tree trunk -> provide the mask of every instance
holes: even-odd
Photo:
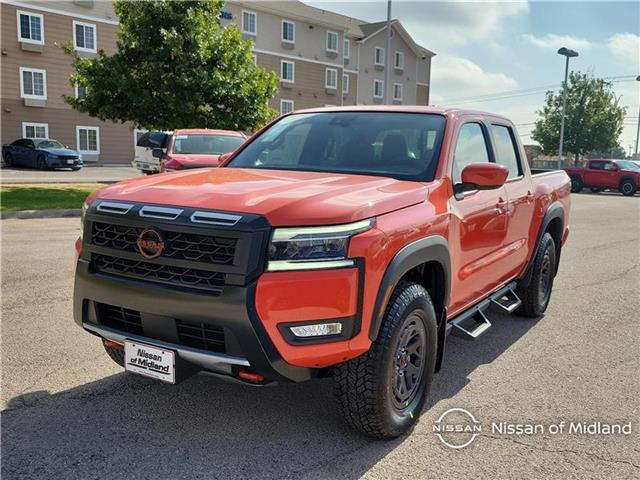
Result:
[[[574,167],[578,167],[579,158],[579,154],[577,152],[574,156]]]

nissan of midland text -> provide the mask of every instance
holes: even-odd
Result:
[[[111,358],[127,370],[175,384],[200,371],[257,386],[332,376],[338,407],[348,424],[375,438],[392,438],[409,430],[421,414],[434,374],[442,366],[448,333],[473,341],[489,329],[493,310],[539,318],[547,309],[562,250],[569,233],[570,179],[564,171],[532,173],[512,121],[482,112],[424,107],[389,106],[385,107],[343,107],[306,110],[282,116],[264,128],[215,168],[162,174],[110,185],[90,195],[83,208],[81,238],[76,242],[77,260],[74,295],[74,319],[85,330],[99,337]]]

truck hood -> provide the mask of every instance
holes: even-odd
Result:
[[[74,150],[63,148],[46,148],[42,149],[39,149],[46,152],[50,154],[61,156],[79,156],[78,152]]]
[[[183,171],[130,180],[106,187],[98,193],[97,198],[117,201],[162,204],[240,213],[265,215],[273,226],[318,225],[346,223],[379,215],[425,201],[427,196],[427,189],[425,184],[382,177],[329,173],[227,168],[214,168]]]
[[[172,154],[170,159],[165,163],[165,167],[177,170],[181,168],[208,167],[214,167],[218,165],[220,155],[210,154],[204,155],[188,154]]]

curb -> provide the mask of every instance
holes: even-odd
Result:
[[[14,211],[0,212],[0,219],[37,219],[56,218],[79,217],[81,214],[81,209],[49,209],[47,210],[30,210]]]

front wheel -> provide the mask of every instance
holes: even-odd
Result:
[[[48,165],[44,156],[40,156],[39,158],[38,156],[38,162],[37,162],[39,170],[46,170],[48,169]]]
[[[396,437],[404,433],[414,425],[421,413],[431,384],[435,366],[437,345],[437,328],[436,315],[428,292],[418,284],[402,281],[397,286],[389,302],[381,328],[377,338],[365,354],[335,367],[334,374],[335,394],[339,408],[346,421],[358,431],[375,438],[386,439]]]
[[[573,193],[577,193],[581,192],[583,188],[583,184],[582,180],[578,177],[571,177],[571,192]]]
[[[528,317],[539,317],[545,312],[548,306],[553,286],[556,268],[556,247],[552,236],[547,232],[543,236],[538,246],[532,265],[532,274],[528,285],[518,285],[517,292],[522,301],[521,305],[516,312],[517,314]]]
[[[634,181],[630,179],[626,179],[621,182],[620,186],[620,190],[623,195],[628,196],[634,196],[637,190],[637,187]]]
[[[10,153],[8,153],[5,155],[4,162],[4,167],[11,167],[13,163],[13,161],[12,157]]]

